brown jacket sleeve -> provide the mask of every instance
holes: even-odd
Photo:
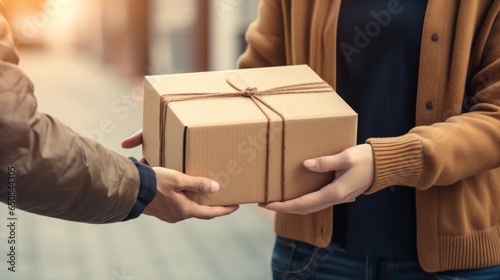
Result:
[[[37,104],[32,83],[17,65],[18,58],[10,30],[4,16],[5,12],[0,1],[0,181],[0,201],[7,203],[8,199],[15,199],[17,208],[39,214],[69,220],[92,223],[104,223],[120,221],[126,217],[136,202],[140,184],[139,173],[133,162],[103,147],[96,141],[80,136],[62,123],[48,115],[37,112]],[[8,176],[15,177],[15,194],[9,192],[9,182],[13,182]]]

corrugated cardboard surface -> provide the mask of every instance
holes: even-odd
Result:
[[[282,142],[283,120],[275,113],[266,107],[262,109],[271,117],[270,143],[267,143],[267,118],[250,98],[242,96],[236,97],[214,97],[168,103],[164,140],[165,138],[165,167],[174,169],[193,175],[212,178],[221,184],[221,190],[212,195],[188,194],[191,198],[203,204],[212,205],[227,205],[245,203],[264,202],[266,190],[266,164],[267,144],[270,148],[269,161],[269,201],[281,200],[282,166]],[[286,118],[285,183],[286,199],[294,198],[318,189],[333,180],[333,173],[314,173],[303,167],[302,162],[306,159],[315,157],[335,154],[356,143],[357,115],[335,92],[327,92],[266,95],[260,97]],[[249,87],[257,87],[259,91],[282,86],[323,81],[307,65],[276,67],[155,76],[146,77],[145,82],[143,141],[143,154],[151,166],[159,166],[160,136],[160,96],[166,94],[236,92],[225,80],[230,73],[236,72]]]

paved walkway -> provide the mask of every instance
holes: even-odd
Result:
[[[8,272],[6,267],[7,231],[5,226],[0,226],[0,279],[45,280],[104,280],[207,279],[227,280],[240,279],[270,279],[270,261],[273,242],[272,222],[269,214],[254,205],[246,205],[232,215],[208,221],[190,220],[171,225],[147,216],[128,222],[109,225],[93,225],[62,221],[18,211],[17,244],[17,273]],[[101,143],[125,156],[140,156],[140,149],[128,151],[119,148],[120,140],[140,129],[142,121],[142,104],[136,87],[90,57],[82,55],[29,50],[21,52],[22,66],[34,81],[40,111],[49,113],[67,124],[77,131],[99,139]],[[6,221],[6,206],[0,203],[0,221]]]

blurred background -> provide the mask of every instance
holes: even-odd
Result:
[[[120,73],[126,75],[141,75],[153,72],[166,73],[229,69],[234,68],[236,60],[246,46],[244,39],[244,33],[249,23],[255,19],[257,12],[258,0],[90,0],[83,1],[69,0],[3,0],[7,13],[7,17],[18,46],[43,46],[89,53],[99,60],[113,66]]]
[[[257,13],[258,0],[3,0],[7,13],[7,18],[19,49],[21,67],[33,81],[40,111],[56,117],[78,132],[96,139],[105,146],[125,156],[142,157],[140,148],[125,150],[120,147],[121,140],[142,128],[142,82],[144,75],[231,69],[235,68],[237,59],[246,46],[244,32]],[[129,222],[109,225],[91,225],[57,220],[18,211],[16,273],[8,272],[6,264],[7,230],[5,226],[0,227],[0,279],[103,279],[107,280],[158,279],[271,279],[270,262],[274,236],[272,228],[272,214],[260,209],[255,205],[244,205],[235,214],[209,221],[189,220],[173,225],[145,216]],[[6,221],[6,205],[0,205],[0,220]]]

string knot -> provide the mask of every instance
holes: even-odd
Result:
[[[247,87],[242,94],[243,96],[248,97],[255,95],[258,91],[257,87]]]

